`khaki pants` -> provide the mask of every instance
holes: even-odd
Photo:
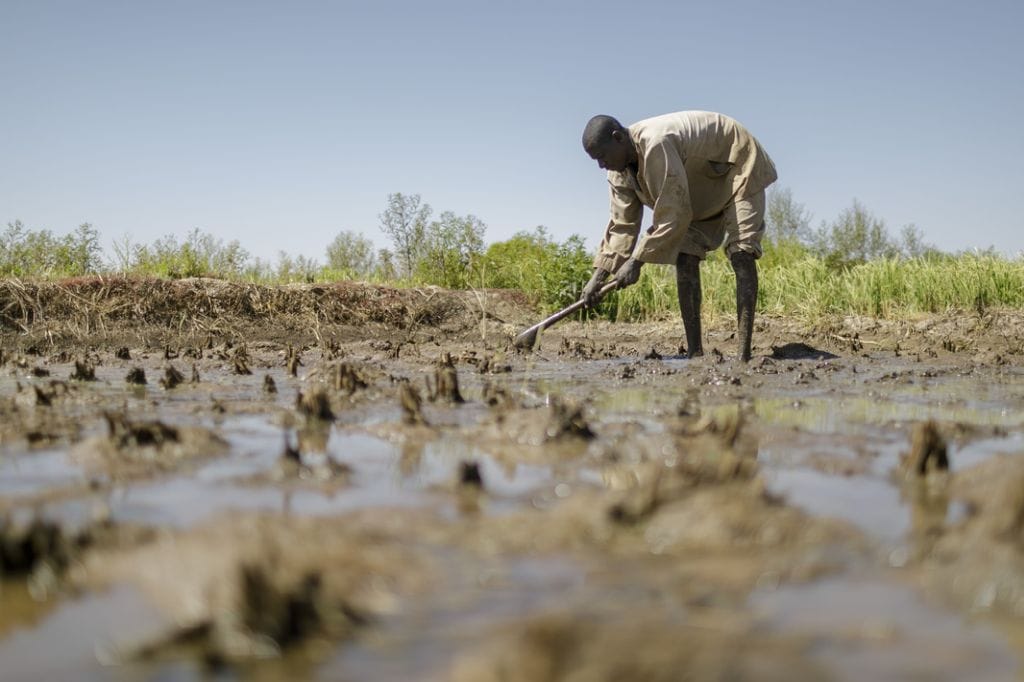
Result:
[[[682,242],[679,252],[705,259],[707,254],[725,244],[725,253],[730,256],[738,251],[744,251],[759,259],[763,253],[761,243],[765,228],[764,220],[766,205],[765,191],[730,202],[721,213],[706,219],[692,222]]]

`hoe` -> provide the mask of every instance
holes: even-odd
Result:
[[[520,333],[514,340],[514,347],[530,351],[534,346],[539,332],[546,329],[559,321],[584,307],[584,301],[581,299]],[[617,287],[617,282],[613,281],[604,285],[598,292],[598,299],[602,298]]]

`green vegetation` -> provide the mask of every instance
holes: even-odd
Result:
[[[235,240],[225,245],[223,241],[194,228],[183,243],[172,234],[157,240],[151,245],[134,244],[128,237],[114,245],[116,264],[115,269],[121,272],[149,276],[173,278],[212,276],[230,278],[244,275],[251,256]]]
[[[7,228],[0,237],[0,276],[9,277],[67,277],[83,275],[97,271],[101,264],[101,251],[98,232],[88,223],[81,224],[75,232],[59,238],[47,230],[29,231],[19,220],[8,224]]]
[[[171,234],[150,244],[134,244],[128,237],[114,245],[113,261],[104,261],[98,233],[88,222],[69,235],[58,236],[47,230],[29,230],[20,222],[10,223],[0,237],[0,276],[56,278],[109,274],[175,278],[214,277],[264,283],[321,282],[356,279],[394,286],[436,285],[451,288],[505,288],[522,290],[544,311],[556,310],[576,300],[591,271],[592,254],[578,234],[559,243],[542,225],[500,242],[485,243],[486,225],[474,216],[445,211],[432,221],[433,209],[417,195],[391,194],[380,217],[380,231],[391,239],[393,250],[376,250],[372,241],[358,232],[340,231],[326,249],[326,265],[311,258],[280,253],[274,265],[254,258],[236,241],[226,243],[208,233],[193,229],[183,242]],[[760,267],[759,311],[808,319],[831,314],[861,314],[890,317],[955,310],[984,310],[993,306],[1024,307],[1024,256],[1008,258],[990,251],[946,255],[925,243],[914,225],[904,227],[895,239],[882,222],[857,201],[834,220],[811,229],[809,215],[786,188],[768,193],[768,237]],[[637,285],[608,296],[597,310],[583,313],[627,322],[678,316],[674,267],[647,265]],[[734,277],[727,259],[718,251],[710,255],[701,270],[706,314],[735,315]]]
[[[561,308],[578,300],[583,286],[591,274],[593,256],[586,249],[582,238],[575,234],[562,243],[553,240],[544,226],[538,226],[532,231],[521,231],[508,240],[490,245],[480,262],[480,282],[485,287],[521,289],[547,309]]]
[[[832,314],[860,314],[891,318],[953,310],[984,310],[993,306],[1024,307],[1024,258],[1008,259],[990,252],[910,257],[892,256],[838,268],[801,246],[770,247],[760,265],[760,288],[758,306],[759,312],[811,319]],[[646,266],[637,285],[619,293],[615,307],[608,311],[614,319],[626,321],[677,315],[674,268],[666,266]],[[727,259],[716,253],[702,267],[704,310],[711,314],[735,315],[735,290],[734,277]]]

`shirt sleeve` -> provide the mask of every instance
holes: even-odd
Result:
[[[644,173],[649,195],[653,203],[653,223],[637,248],[636,256],[641,262],[669,264],[675,263],[679,247],[692,221],[693,213],[688,182],[683,160],[674,146],[667,144],[659,144],[649,149],[644,161]]]
[[[632,189],[615,183],[609,176],[610,196],[610,217],[604,236],[594,261],[594,267],[613,273],[631,256],[640,230],[643,212],[643,204]]]

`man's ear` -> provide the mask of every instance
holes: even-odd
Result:
[[[625,134],[623,130],[614,130],[611,134],[612,139],[616,141],[616,142],[620,144],[624,143],[626,139]]]

